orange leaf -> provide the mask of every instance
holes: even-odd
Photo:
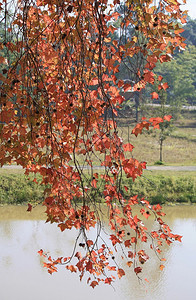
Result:
[[[132,261],[128,261],[127,264],[130,268],[133,263]]]
[[[165,91],[168,87],[169,89],[168,83],[164,83],[163,85],[162,83],[162,87]]]
[[[133,256],[134,256],[132,251],[128,251],[128,256],[129,258],[133,258]]]
[[[98,285],[98,282],[96,281],[92,281],[90,285],[93,289],[96,285]]]
[[[43,254],[43,250],[42,249],[38,251],[38,253],[41,257]]]
[[[132,144],[128,143],[123,145],[124,151],[130,151],[131,152],[133,150],[134,146]]]
[[[131,244],[130,240],[126,240],[124,243],[125,247],[129,247]]]
[[[175,240],[178,240],[176,241],[183,242],[181,241],[182,237],[183,236],[178,235],[175,235]]]
[[[152,98],[153,99],[158,99],[159,97],[158,93],[154,92],[152,94],[151,92]]]
[[[112,280],[112,278],[106,278],[105,281],[106,284],[111,284]]]
[[[117,272],[119,278],[120,278],[125,275],[125,273],[123,269],[119,268]]]
[[[164,265],[160,265],[159,269],[160,267],[160,270],[162,270],[166,267]]]
[[[76,274],[77,270],[76,267],[72,265],[65,267],[71,271],[71,272],[75,272]]]
[[[170,121],[172,117],[171,115],[166,115],[166,117],[165,115],[163,119],[167,121]]]
[[[131,243],[136,243],[137,241],[136,237],[132,237],[131,239]]]

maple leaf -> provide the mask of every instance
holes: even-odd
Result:
[[[94,281],[91,282],[90,286],[94,289],[96,285],[97,287],[98,283],[98,282],[94,280]]]
[[[160,265],[159,269],[160,267],[160,270],[162,270],[166,267],[164,265]]]
[[[92,261],[89,260],[86,265],[86,270],[91,273],[92,273],[92,270],[93,266]]]
[[[131,243],[137,243],[137,241],[136,237],[131,237]]]
[[[151,92],[152,98],[153,99],[158,99],[159,97],[158,93],[154,92],[152,94]]]
[[[29,202],[28,205],[27,211],[30,212],[32,211],[32,206]]]
[[[43,256],[43,250],[42,249],[38,251],[38,254],[41,256]]]
[[[169,89],[168,83],[164,83],[163,82],[162,87],[165,91],[168,87]]]
[[[159,129],[159,127],[160,129],[159,124],[163,122],[163,119],[159,117],[155,118],[151,118],[150,117],[149,122],[151,122],[154,129],[156,128]]]
[[[130,151],[131,152],[133,150],[134,146],[132,144],[128,143],[123,145],[124,151]]]
[[[137,124],[133,130],[132,129],[132,134],[135,134],[136,137],[138,134],[141,134],[143,129],[146,128],[148,130],[150,125],[149,122],[145,121],[142,122]]]
[[[110,234],[110,238],[111,240],[113,245],[117,244],[118,243],[122,243],[116,236],[112,234],[111,236]]]
[[[168,116],[164,116],[163,119],[167,121],[170,121],[172,117],[171,115],[166,115]]]
[[[67,224],[62,223],[57,226],[62,230],[60,231],[63,231],[68,228]]]
[[[111,266],[113,267],[107,266],[108,270],[112,271],[116,271],[116,266]]]
[[[112,278],[109,278],[109,277],[105,279],[105,283],[107,284],[111,284],[112,280],[113,282]]]
[[[120,278],[125,275],[125,273],[123,269],[119,268],[117,271],[118,277]]]
[[[142,268],[140,267],[136,267],[135,269],[134,267],[134,272],[137,274],[141,272],[142,272]]]
[[[149,211],[144,211],[146,210],[142,209],[140,211],[143,216],[147,219],[148,219],[150,215]]]
[[[125,247],[130,247],[131,243],[130,240],[126,240],[124,243]]]
[[[129,258],[133,258],[134,255],[132,251],[128,251],[128,256]]]
[[[88,247],[92,246],[93,245],[93,241],[91,240],[87,240],[86,245],[87,243]]]
[[[138,253],[139,260],[141,264],[144,264],[149,258],[149,257],[145,252],[144,250],[140,250]]]
[[[67,266],[65,267],[72,272],[75,272],[76,274],[77,270],[76,267],[72,265]]]
[[[151,71],[146,70],[144,73],[145,73],[144,76],[145,81],[150,83],[153,84],[155,80],[154,78],[155,74]]]
[[[133,262],[132,261],[128,261],[126,264],[130,267],[132,266]]]
[[[183,236],[177,235],[175,235],[175,240],[180,241],[178,242],[182,242],[182,240],[181,240]]]

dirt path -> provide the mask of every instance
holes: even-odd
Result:
[[[152,170],[169,171],[196,171],[196,166],[149,166],[148,165],[147,170],[151,170],[154,171]],[[4,169],[22,169],[22,167],[18,165],[7,165],[2,167]],[[94,166],[94,169],[100,169],[104,167],[98,166]],[[87,168],[86,166],[85,169]]]
[[[160,170],[165,171],[163,170],[168,171],[196,171],[196,166],[150,166],[146,168],[149,170]]]

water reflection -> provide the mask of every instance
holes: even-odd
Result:
[[[142,299],[147,300],[171,300],[175,299],[179,300],[183,299],[194,300],[196,293],[196,286],[194,282],[196,271],[195,252],[196,254],[196,206],[188,207],[169,207],[165,208],[167,215],[167,221],[172,228],[174,232],[183,235],[183,243],[176,243],[164,249],[165,255],[167,259],[166,268],[162,271],[159,270],[159,263],[154,254],[152,253],[149,263],[144,265],[143,278],[147,277],[150,283],[139,283],[132,271],[132,268],[127,269],[127,276],[114,284],[115,291],[111,286],[105,286],[99,287],[93,290],[84,283],[80,282],[76,274],[71,274],[62,268],[56,274],[50,275],[47,272],[42,266],[42,260],[37,254],[37,250],[42,248],[49,252],[54,256],[69,255],[74,243],[74,238],[77,232],[71,231],[61,233],[55,225],[45,224],[44,217],[43,208],[38,208],[31,214],[26,213],[26,207],[0,207],[0,300],[39,300],[43,299],[52,300],[58,297],[62,299],[83,300],[100,299],[104,300],[110,298],[114,300],[120,299],[125,300],[138,300]]]

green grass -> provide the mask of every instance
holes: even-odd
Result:
[[[24,175],[24,170],[22,169],[15,168],[17,169],[11,168],[0,168],[0,176],[3,175]]]
[[[137,178],[135,183],[133,185],[133,191],[136,193],[149,199],[152,204],[159,203],[163,204],[167,202],[176,203],[196,203],[196,172],[183,172],[157,171],[153,172],[145,171],[143,178]]]
[[[163,160],[165,165],[196,165],[196,111],[189,112],[185,111],[180,118],[173,122],[174,128],[171,132],[171,135],[167,137],[163,144]],[[137,159],[141,161],[146,161],[150,165],[154,165],[155,162],[159,161],[159,130],[148,130],[144,129],[142,134],[136,137],[131,134],[132,127],[131,123],[128,131],[128,125],[122,125],[126,122],[119,121],[119,134],[123,139],[126,144],[128,141],[133,144],[135,148],[133,150],[133,156]],[[151,115],[152,116],[154,112],[152,110]]]
[[[40,203],[43,201],[44,197],[44,186],[40,185],[41,179],[41,177],[37,177],[37,180],[39,184],[37,184],[33,182],[33,178],[29,179],[21,172],[23,170],[7,170],[1,169],[0,176],[0,204],[20,204],[30,202],[36,203]],[[7,171],[9,172],[4,172]]]
[[[175,203],[196,203],[196,172],[182,172],[160,171],[150,171],[146,170],[141,178],[136,178],[135,182],[123,176],[122,181],[122,186],[126,185],[129,189],[127,194],[124,190],[124,195],[126,198],[136,194],[149,200],[151,204],[159,203],[163,204],[168,202]],[[13,169],[8,171],[4,169],[0,169],[0,204],[21,204],[29,202],[36,203],[41,203],[44,199],[44,192],[45,186],[38,184],[29,179],[19,170]],[[100,192],[103,190],[104,184],[100,178],[97,186],[100,186]],[[91,196],[95,197],[99,197],[99,201],[104,201],[97,194],[96,189]],[[38,183],[41,183],[41,177],[37,177]]]

